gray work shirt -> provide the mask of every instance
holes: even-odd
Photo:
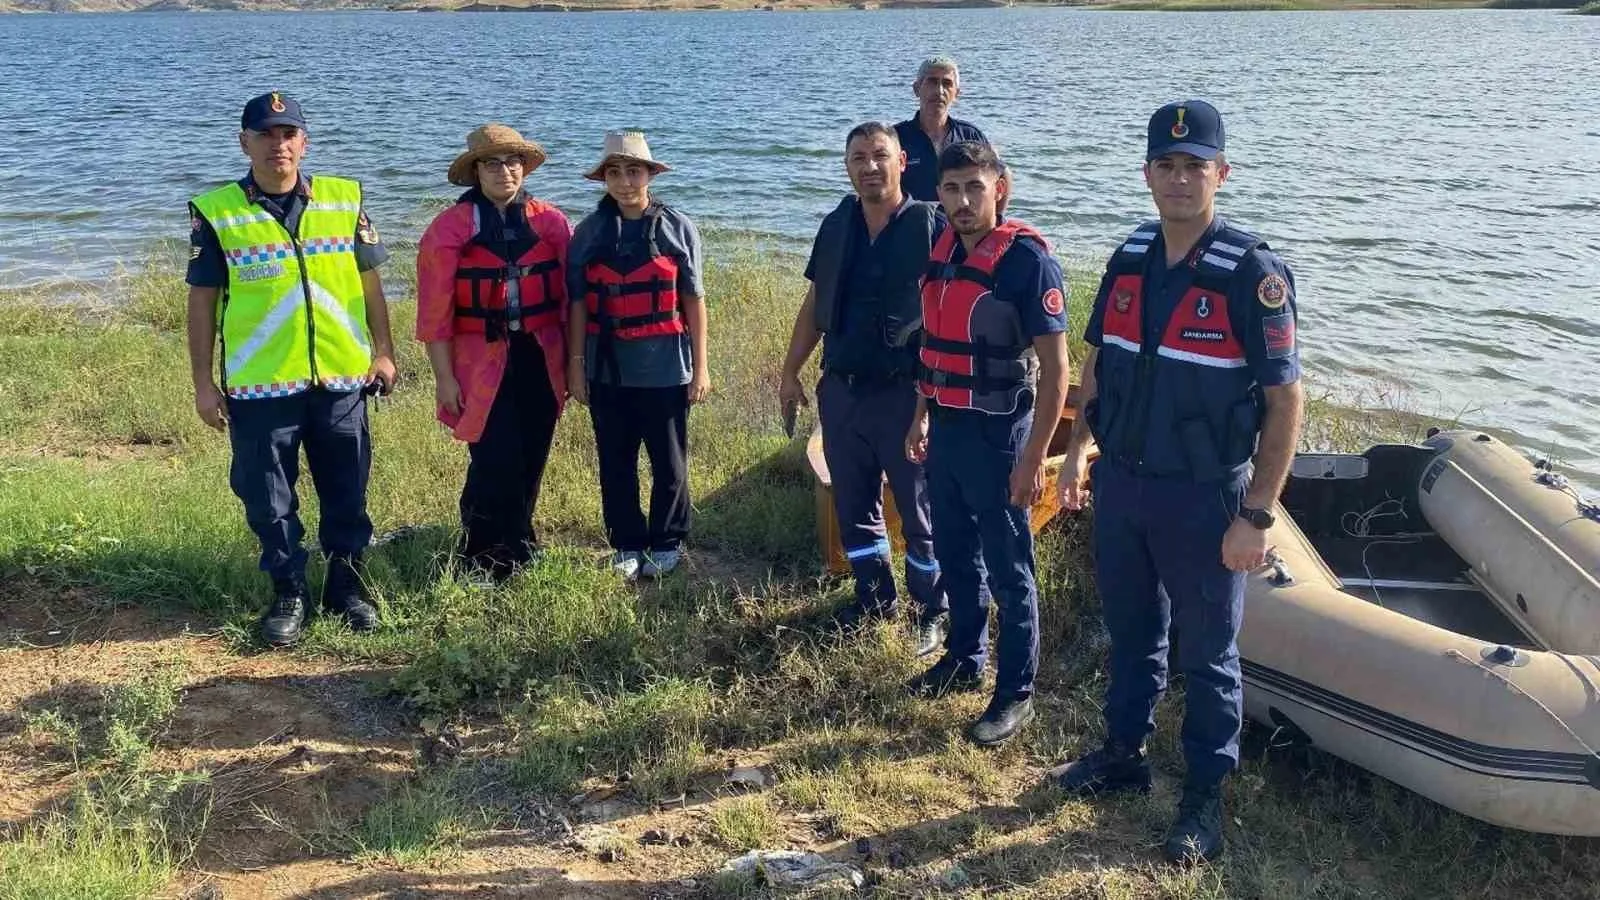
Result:
[[[612,342],[616,371],[597,357],[597,336],[589,335],[585,343],[585,364],[588,380],[628,387],[674,387],[690,383],[694,369],[690,335],[686,332]],[[575,229],[569,249],[567,271],[568,295],[572,303],[583,303],[587,292],[585,271],[589,263],[615,245],[622,248],[622,256],[612,261],[613,266],[624,272],[648,261],[644,230],[648,219],[619,220],[607,210],[598,210],[581,221]],[[659,252],[674,259],[678,266],[677,287],[681,305],[685,297],[703,297],[703,261],[701,240],[691,219],[671,207],[663,206],[656,241]]]

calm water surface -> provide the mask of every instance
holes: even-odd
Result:
[[[1264,234],[1297,268],[1306,363],[1322,386],[1398,393],[1411,408],[1503,429],[1531,451],[1553,453],[1597,486],[1600,482],[1600,19],[1536,12],[1141,14],[1036,9],[908,12],[603,14],[155,14],[0,18],[0,287],[108,274],[121,261],[145,257],[156,240],[186,235],[185,198],[243,168],[233,138],[242,99],[272,87],[299,94],[312,118],[311,167],[362,178],[380,229],[393,241],[414,238],[437,207],[455,195],[443,173],[470,127],[498,118],[545,143],[552,156],[529,186],[578,215],[594,201],[594,187],[581,179],[607,126],[642,126],[675,172],[660,183],[662,194],[705,222],[764,232],[801,246],[844,187],[839,144],[847,127],[867,117],[902,119],[914,110],[907,83],[917,58],[943,50],[962,60],[965,92],[956,112],[987,130],[1018,174],[1017,211],[1049,233],[1063,254],[1095,270],[1124,233],[1153,211],[1138,174],[1146,114],[1163,101],[1204,94],[1227,113],[1235,175],[1222,200],[1229,217]]]

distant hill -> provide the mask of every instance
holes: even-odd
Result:
[[[1021,5],[1054,5],[1055,0],[929,0],[0,0],[0,13],[171,11],[314,11],[368,9],[388,9],[410,11],[592,11],[649,9],[672,10],[705,9],[798,9],[840,7],[852,7],[864,9],[930,7],[952,8]]]

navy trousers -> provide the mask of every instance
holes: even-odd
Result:
[[[372,526],[365,504],[371,461],[371,447],[365,398],[360,390],[339,392],[317,388],[287,397],[228,400],[229,436],[232,449],[230,485],[244,505],[247,523],[261,543],[260,568],[276,580],[303,579],[307,560],[296,485],[302,445],[320,505],[318,540],[327,557],[358,558],[371,540]]]
[[[1010,475],[1032,428],[1032,409],[1006,416],[936,407],[932,408],[926,465],[930,492],[935,549],[942,566],[944,587],[951,607],[945,654],[980,673],[987,659],[989,604],[991,597],[997,605],[999,634],[996,644],[996,697],[1030,697],[1037,669],[1039,621],[1032,536],[1028,511],[1009,502]]]
[[[616,551],[669,551],[678,549],[691,527],[692,511],[687,464],[688,387],[628,387],[589,382],[589,409],[596,439],[603,517],[609,544]],[[651,490],[648,521],[640,506],[639,459],[641,444],[647,453],[651,471]]]
[[[1176,624],[1179,663],[1185,673],[1186,701],[1181,737],[1191,785],[1216,785],[1237,765],[1242,711],[1242,683],[1237,638],[1243,612],[1244,574],[1229,571],[1221,561],[1222,538],[1238,513],[1248,481],[1248,472],[1226,483],[1197,483],[1182,479],[1139,476],[1117,464],[1100,459],[1093,465],[1095,567],[1111,644],[1105,717],[1110,738],[1138,746],[1153,731],[1155,705],[1167,685],[1169,629]]]
[[[890,545],[883,516],[882,487],[886,476],[901,518],[901,533],[906,547],[905,574],[907,588],[918,608],[919,618],[925,622],[945,612],[947,604],[940,583],[940,570],[933,544],[929,495],[923,467],[907,460],[903,446],[916,406],[915,386],[905,379],[854,386],[838,375],[824,374],[816,389],[819,416],[842,545],[854,574],[857,600],[864,605],[889,609],[896,601],[896,588],[892,575]]]

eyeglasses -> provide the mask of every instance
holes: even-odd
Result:
[[[520,170],[524,168],[524,160],[520,157],[503,158],[492,157],[479,160],[479,165],[490,170],[500,169],[513,170]]]

